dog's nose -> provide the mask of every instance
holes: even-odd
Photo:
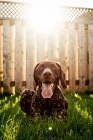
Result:
[[[44,74],[43,72],[44,76],[51,76],[53,74],[49,72],[45,72]]]
[[[43,73],[44,76],[51,76],[52,74],[51,70],[48,68],[46,68]]]

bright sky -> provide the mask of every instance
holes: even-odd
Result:
[[[42,4],[40,3],[45,4],[50,4],[59,5],[68,6],[81,7],[89,8],[93,8],[93,0],[0,0],[1,1],[9,1],[22,2],[28,2],[34,4]]]

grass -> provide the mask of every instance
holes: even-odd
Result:
[[[35,119],[35,118],[31,121],[20,108],[20,104],[19,103],[20,99],[20,95],[13,96],[8,96],[0,95],[0,140],[45,140],[92,140],[93,138],[93,94],[75,94],[77,93],[72,94],[70,93],[65,95],[69,103],[68,114],[67,118],[63,121],[56,118],[52,119],[52,118],[47,119],[49,120],[45,120],[41,118]]]

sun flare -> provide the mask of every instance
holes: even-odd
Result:
[[[50,31],[55,27],[59,17],[58,14],[56,7],[50,6],[46,5],[48,6],[42,5],[33,5],[32,9],[30,13],[30,15],[34,25],[34,27],[37,31],[42,33],[45,32],[49,32]]]

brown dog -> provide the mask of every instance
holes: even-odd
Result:
[[[59,118],[60,117],[64,118],[67,114],[68,103],[61,90],[58,85],[60,79],[63,88],[66,88],[65,75],[65,74],[62,69],[60,65],[57,63],[55,62],[45,61],[36,65],[36,66],[34,70],[34,78],[35,82],[34,89],[38,89],[36,91],[30,90],[27,89],[23,91],[21,98],[21,102],[20,100],[22,110],[28,114],[30,116],[36,116],[36,114],[40,114],[41,116],[45,116],[45,115],[49,116],[54,114],[55,112]]]
[[[64,117],[67,113],[68,103],[66,99],[62,93],[61,89],[58,86],[59,81],[60,79],[63,88],[66,88],[65,74],[62,69],[60,65],[58,63],[49,61],[46,61],[42,62],[36,65],[35,69],[34,70],[34,76],[35,84],[34,88],[35,90],[37,86],[38,87],[37,92],[38,100],[40,101],[41,105],[41,111],[43,115],[46,111],[46,114],[50,115],[54,112],[56,111],[58,116],[59,115],[60,115]]]

